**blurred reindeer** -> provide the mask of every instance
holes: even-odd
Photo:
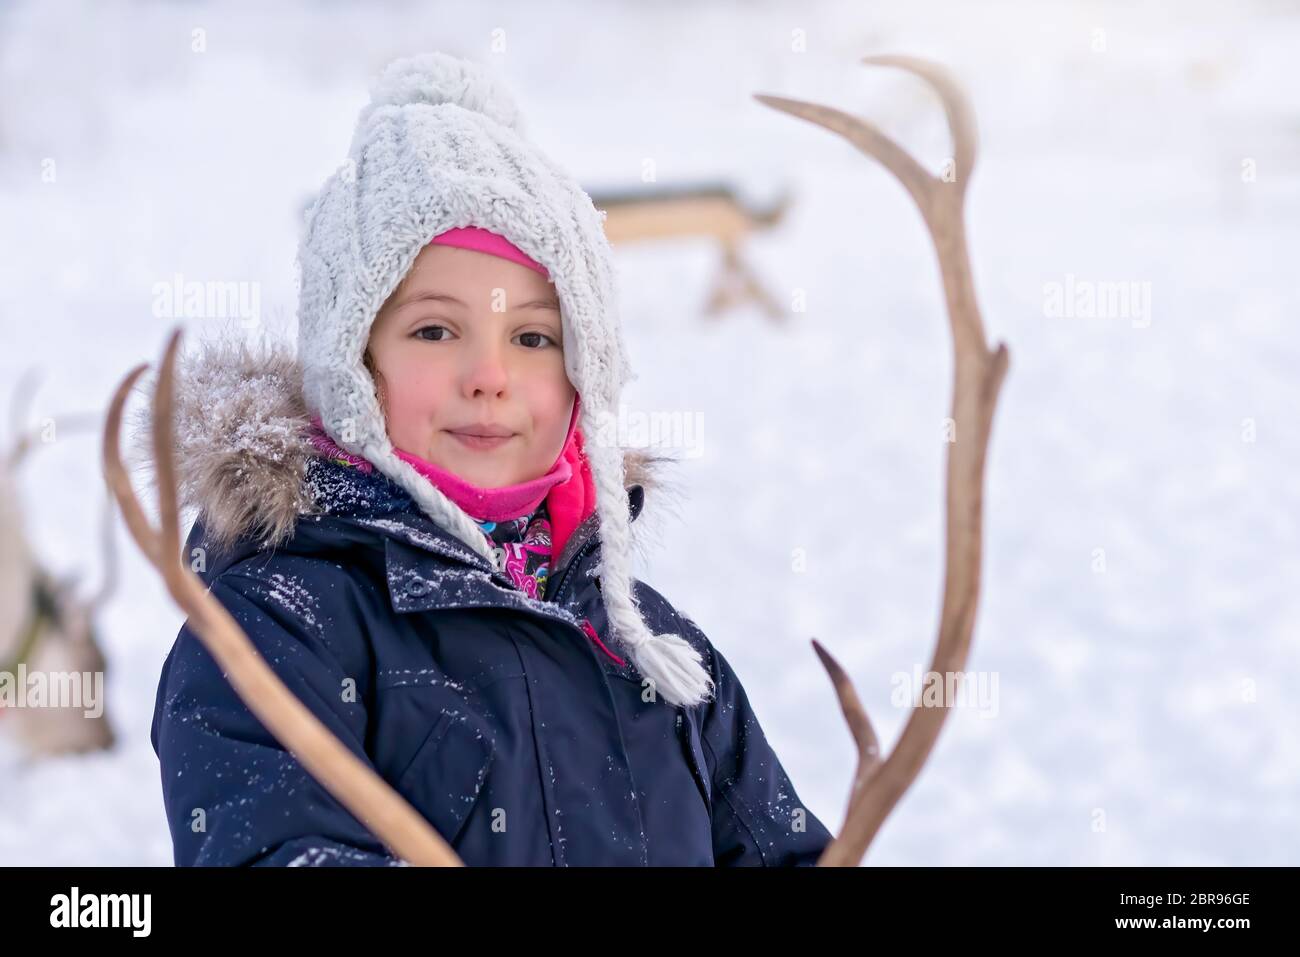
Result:
[[[614,244],[650,239],[689,237],[708,237],[717,241],[723,252],[721,268],[706,306],[706,315],[714,316],[731,307],[751,300],[760,306],[771,320],[779,322],[787,318],[787,311],[765,290],[741,255],[741,244],[750,234],[770,228],[781,221],[790,204],[790,193],[786,193],[769,206],[761,209],[746,203],[724,182],[614,193],[591,193],[593,204],[605,213],[605,235]]]
[[[57,701],[47,701],[43,707],[4,707],[0,697],[0,727],[12,731],[32,755],[43,755],[82,752],[111,748],[115,739],[102,698],[106,661],[97,639],[95,618],[116,587],[117,573],[111,500],[105,502],[102,523],[104,578],[97,592],[85,598],[78,594],[76,575],[58,577],[42,566],[25,534],[22,508],[19,502],[17,472],[33,445],[49,443],[46,430],[23,430],[19,408],[31,397],[30,372],[18,385],[11,407],[12,445],[0,458],[0,680],[7,680],[20,695],[22,691],[21,675],[43,674],[51,689],[66,675],[79,682],[82,675],[90,675],[99,700],[56,707]],[[96,426],[94,417],[80,416],[63,419],[59,427],[66,433]]]

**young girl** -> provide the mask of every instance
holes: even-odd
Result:
[[[379,78],[358,123],[347,164],[327,180],[308,215],[298,251],[302,274],[297,353],[210,341],[182,367],[176,403],[182,498],[199,510],[185,554],[274,670],[332,732],[401,793],[471,865],[798,865],[815,863],[831,834],[799,800],[727,661],[689,618],[629,572],[631,532],[653,482],[654,458],[619,448],[613,431],[621,390],[629,375],[616,311],[611,255],[600,215],[578,185],[522,137],[518,110],[480,67],[439,53],[393,62]],[[268,733],[242,702],[186,624],[163,666],[152,732],[177,864],[394,864],[399,862]]]

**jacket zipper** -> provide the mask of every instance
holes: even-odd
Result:
[[[599,544],[597,532],[592,532],[576,551],[557,579],[555,597],[550,601],[558,607],[560,597],[565,590],[575,567],[579,565],[589,552],[593,551]],[[579,632],[586,639],[595,643],[603,654],[622,667],[626,666],[626,661],[614,652],[601,640],[588,619],[583,618]],[[476,562],[481,568],[487,570],[509,588],[515,587],[512,581],[502,572],[492,567],[479,556],[475,556]],[[541,617],[574,627],[571,622],[539,612],[533,612]]]
[[[561,572],[556,587],[555,600],[558,601],[574,568],[585,558],[587,552],[594,548],[597,540],[597,535],[592,532],[574,554],[572,558]]]
[[[573,570],[585,557],[587,552],[594,550],[598,546],[597,536],[593,534],[579,548],[569,563],[563,571],[557,584],[555,599],[557,604],[566,587]],[[596,644],[603,653],[621,667],[626,667],[626,661],[610,649],[600,638],[588,619],[583,618],[583,631],[585,636]]]
[[[593,530],[578,548],[564,569],[560,573],[556,585],[555,599],[550,600],[559,607],[559,599],[566,587],[573,570],[599,543],[598,531]],[[504,572],[496,568],[476,553],[465,552],[462,560],[487,572],[507,588],[514,589],[515,585]],[[583,618],[583,627],[577,627],[578,632],[587,640],[593,641],[604,654],[621,666],[625,666],[626,662],[606,646],[596,633],[589,620]],[[533,611],[532,613],[547,620],[575,627],[571,622],[559,617]]]

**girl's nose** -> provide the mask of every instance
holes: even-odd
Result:
[[[509,377],[505,364],[503,347],[495,342],[481,342],[466,352],[466,357],[468,364],[463,377],[463,388],[466,396],[471,398],[480,394],[499,395],[506,393]]]

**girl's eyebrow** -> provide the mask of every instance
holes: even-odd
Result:
[[[465,308],[467,304],[452,295],[427,292],[414,295],[404,300],[399,304],[403,306],[418,301],[430,301],[451,303]],[[559,301],[554,297],[535,299],[516,306],[515,309],[529,309],[534,308],[559,309]]]
[[[417,294],[403,300],[399,305],[404,305],[418,301],[434,301],[451,303],[463,307],[467,306],[464,302],[450,295],[427,292]]]

